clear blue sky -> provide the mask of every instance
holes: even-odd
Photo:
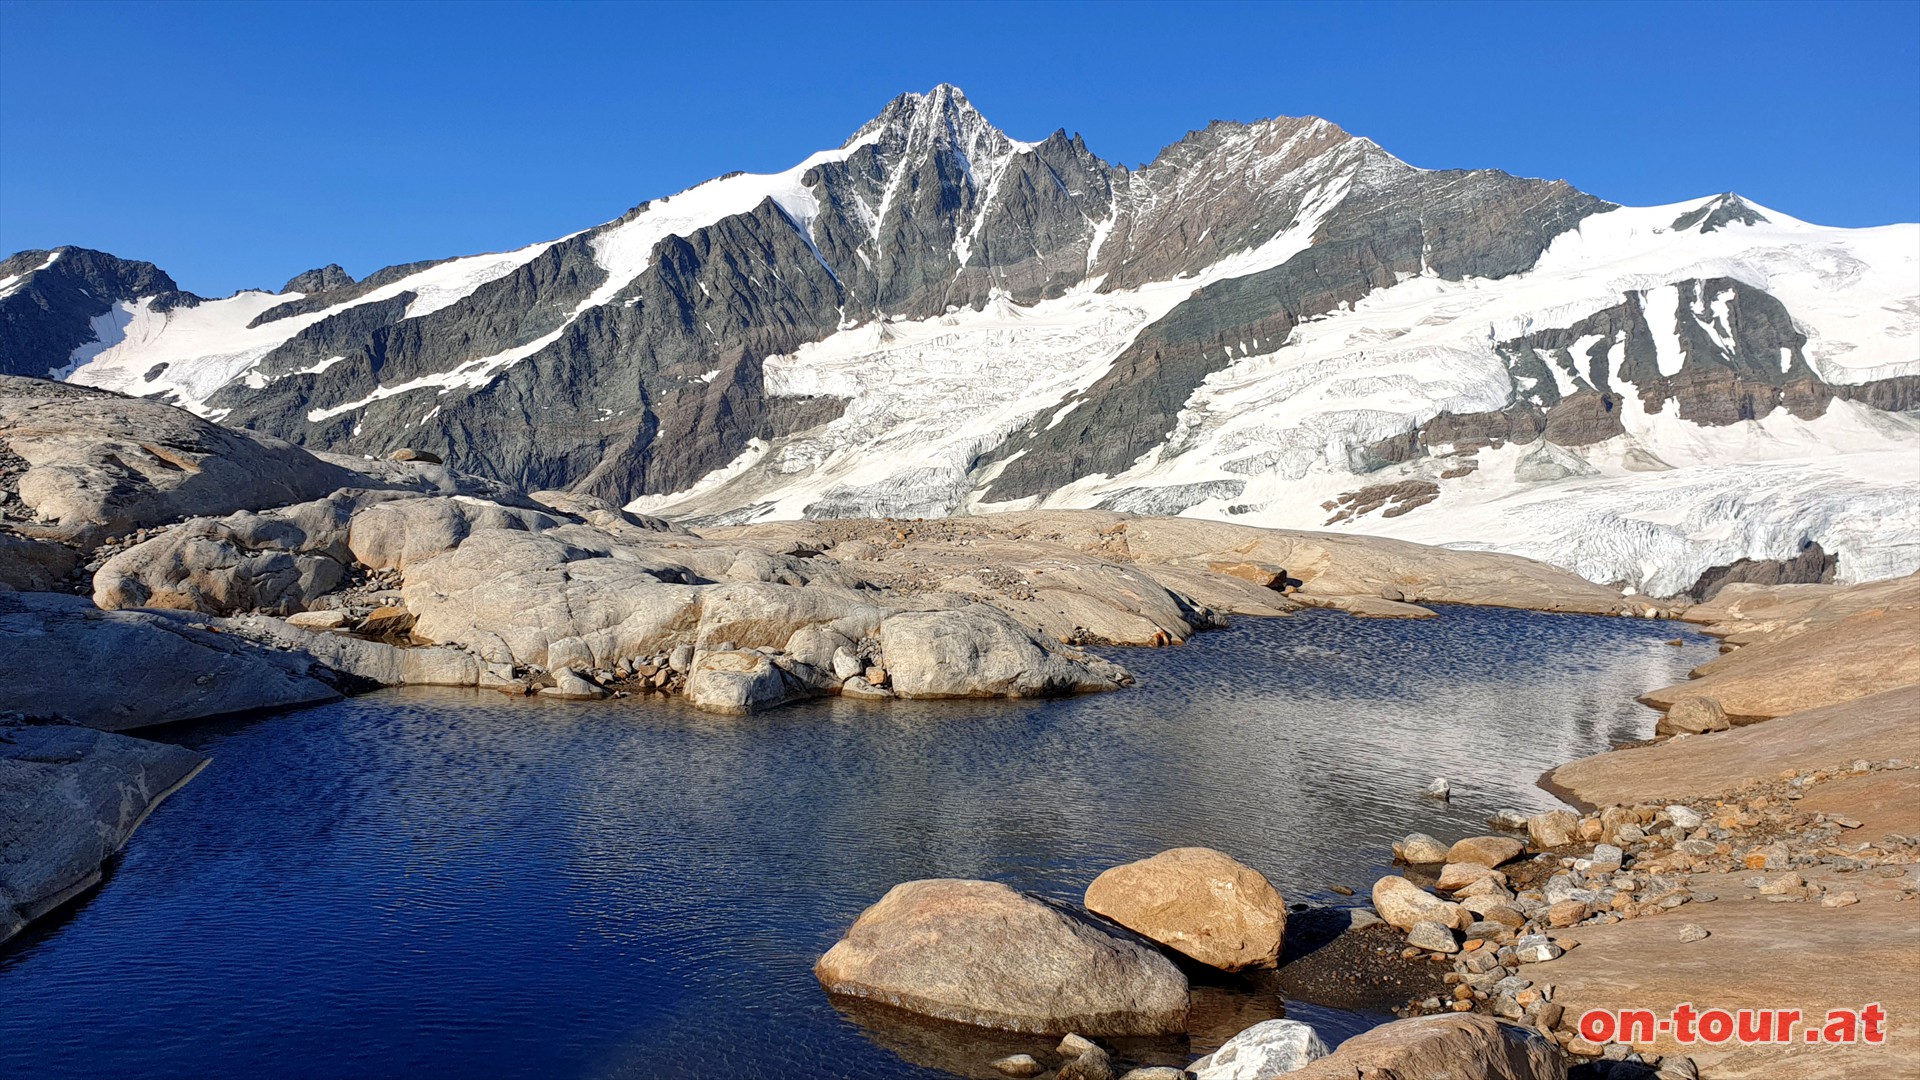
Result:
[[[636,203],[732,170],[773,171],[841,141],[898,93],[951,81],[1015,138],[1077,130],[1106,159],[1134,166],[1207,120],[1318,114],[1423,167],[1492,167],[1560,179],[1613,201],[1648,205],[1730,190],[1820,224],[1862,225],[1920,220],[1920,3],[1527,5],[759,4],[47,4],[0,2],[0,252],[76,243],[158,263],[188,289],[210,295],[281,283],[297,271],[336,260],[357,276],[395,262],[514,247],[606,221]]]

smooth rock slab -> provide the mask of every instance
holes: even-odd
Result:
[[[194,776],[208,759],[184,748],[65,725],[0,725],[0,941],[99,880],[101,863],[121,847],[156,805]]]
[[[337,700],[339,692],[316,677],[314,658],[265,648],[232,635],[214,633],[186,619],[144,611],[101,612],[83,597],[54,593],[0,593],[0,710],[112,731],[259,709]]]
[[[1275,1019],[1256,1024],[1229,1039],[1218,1050],[1195,1061],[1188,1069],[1199,1080],[1262,1080],[1293,1072],[1328,1054],[1328,1048],[1312,1027],[1295,1020]]]
[[[1231,971],[1277,966],[1286,924],[1285,901],[1263,875],[1225,854],[1205,847],[1176,848],[1142,860],[1114,867],[1100,874],[1085,892],[1086,908],[1210,967]]]
[[[60,382],[0,376],[0,425],[13,452],[27,463],[18,480],[18,498],[46,524],[34,526],[46,536],[90,548],[103,539],[144,526],[188,517],[283,505],[316,498],[364,478],[276,438],[217,426],[185,410],[155,401]]]
[[[1077,913],[990,881],[933,879],[900,884],[860,915],[848,932],[815,966],[815,974],[828,992],[866,998],[925,1015],[982,1026],[1037,1034],[1154,1035],[1185,1033],[1188,1009],[1188,981],[1170,960],[1148,945],[1110,930]]]

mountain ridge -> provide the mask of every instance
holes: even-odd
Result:
[[[1322,501],[1346,507],[1326,524],[1376,530],[1429,522],[1511,445],[1541,459],[1504,461],[1506,498],[1560,483],[1569,493],[1615,470],[1672,457],[1716,429],[1796,420],[1766,437],[1820,459],[1834,442],[1884,455],[1909,447],[1920,365],[1902,352],[1920,321],[1920,271],[1872,230],[1821,230],[1727,193],[1666,208],[1623,208],[1566,185],[1483,170],[1421,170],[1317,117],[1213,123],[1182,136],[1137,170],[1106,163],[1062,127],[1038,142],[1013,140],[945,85],[896,98],[845,142],[777,174],[734,173],[639,205],[610,222],[522,249],[384,268],[356,282],[336,265],[296,275],[280,295],[249,291],[217,302],[92,267],[96,290],[61,280],[97,257],[28,251],[0,263],[0,368],[146,394],[319,449],[376,454],[407,444],[526,488],[568,488],[660,512],[723,520],[844,513],[938,514],[1029,505],[1116,505],[1320,526]],[[1677,592],[1708,559],[1792,559],[1811,541],[1838,553],[1841,571],[1920,562],[1920,546],[1838,538],[1825,512],[1684,558],[1663,539],[1657,568],[1636,570],[1632,543],[1589,575]],[[1352,512],[1370,486],[1433,485],[1436,493],[1385,518]],[[1756,435],[1723,452],[1741,466],[1772,451]],[[1839,514],[1885,495],[1890,478],[1875,473]],[[1579,564],[1578,543],[1536,546],[1522,552]],[[1279,395],[1307,358],[1328,377]],[[1421,313],[1409,323],[1371,313],[1397,303]],[[1328,325],[1357,327],[1354,341],[1325,341]],[[922,380],[925,402],[904,395],[899,379]],[[1384,343],[1426,340],[1420,355]]]

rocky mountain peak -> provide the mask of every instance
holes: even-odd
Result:
[[[290,279],[279,292],[285,293],[296,292],[308,294],[322,292],[333,289],[349,287],[355,284],[355,279],[336,263],[306,271]]]
[[[1671,226],[1674,231],[1695,231],[1706,233],[1737,224],[1750,225],[1766,223],[1770,220],[1735,193],[1727,192],[1715,197],[1699,207],[1677,218]]]
[[[981,173],[993,172],[1016,150],[1030,145],[1013,140],[985,118],[958,87],[943,83],[924,93],[906,93],[894,99],[846,145],[872,144],[896,159],[923,157],[944,149],[958,156],[977,186],[989,179]]]

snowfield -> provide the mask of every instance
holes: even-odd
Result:
[[[1538,330],[1571,326],[1639,291],[1656,329],[1691,316],[1713,333],[1719,296],[1683,313],[1676,283],[1729,277],[1782,299],[1809,340],[1804,352],[1825,380],[1842,384],[1920,373],[1920,225],[1854,230],[1817,227],[1756,206],[1769,223],[1676,234],[1670,224],[1708,200],[1598,213],[1555,241],[1530,272],[1494,281],[1410,277],[1342,311],[1301,325],[1281,348],[1243,341],[1227,351],[1232,360],[1192,394],[1169,441],[1118,476],[1085,478],[1042,499],[983,505],[976,495],[993,477],[974,470],[977,456],[1069,393],[1094,383],[1133,337],[1201,284],[1279,265],[1299,250],[1299,233],[1227,259],[1202,276],[1114,294],[1086,292],[1024,308],[1006,301],[924,322],[863,325],[766,364],[771,394],[843,396],[850,403],[840,420],[766,446],[686,492],[637,500],[635,510],[728,521],[845,515],[923,516],[1035,506],[1177,512],[1265,526],[1354,530],[1443,545],[1509,550],[1657,596],[1684,591],[1708,568],[1745,559],[1790,558],[1809,540],[1840,556],[1841,580],[1867,580],[1920,570],[1920,420],[1838,400],[1811,422],[1778,410],[1759,420],[1711,428],[1645,409],[1612,360],[1626,434],[1593,446],[1557,450],[1571,474],[1555,481],[1520,481],[1514,470],[1542,444],[1480,450],[1473,474],[1445,482],[1437,501],[1395,518],[1373,514],[1329,527],[1324,502],[1369,485],[1430,478],[1461,461],[1438,458],[1356,476],[1353,452],[1411,430],[1441,413],[1494,411],[1511,403],[1515,380],[1494,344]],[[1656,332],[1661,372],[1680,364],[1678,339]],[[1550,364],[1562,394],[1575,390],[1575,373]]]

